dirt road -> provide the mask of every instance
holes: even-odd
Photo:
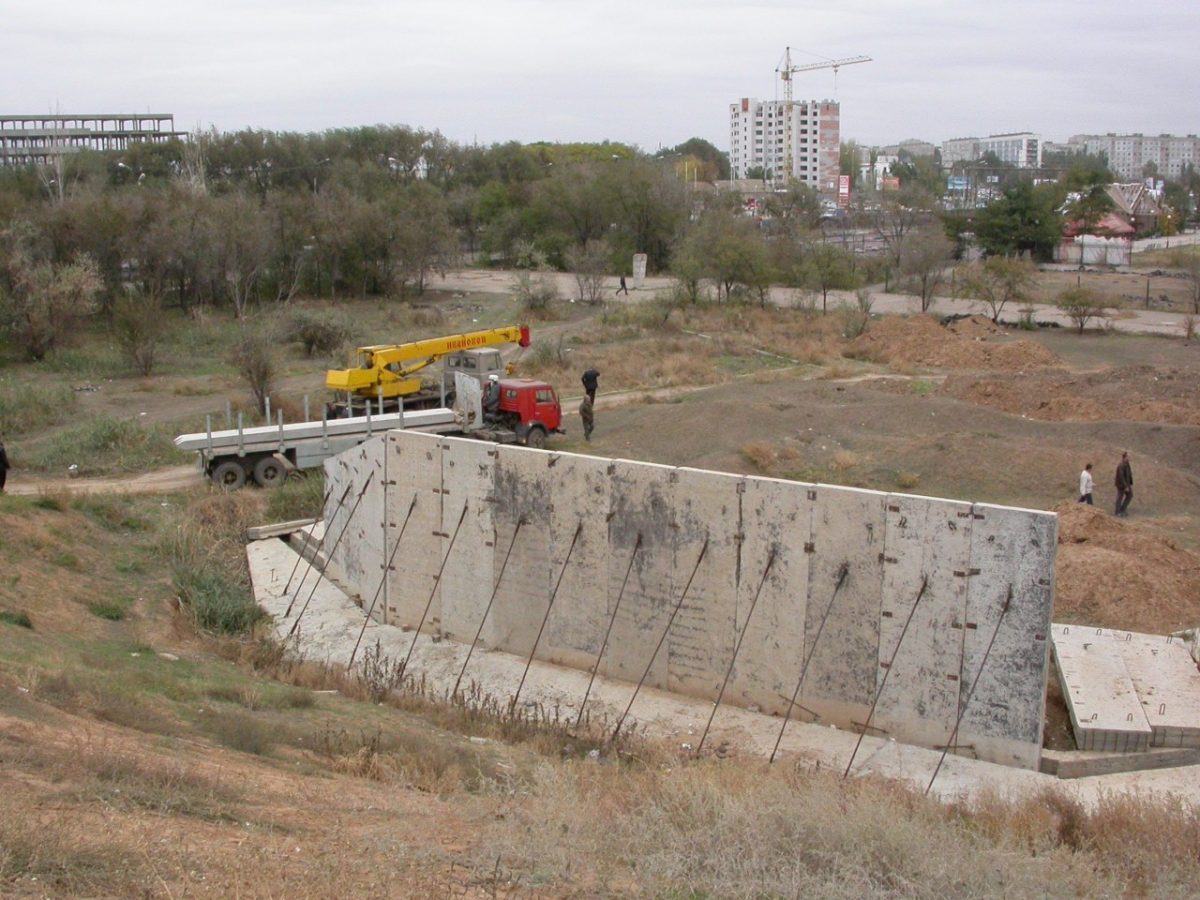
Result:
[[[42,494],[140,494],[167,493],[197,487],[206,482],[197,466],[189,465],[158,470],[134,476],[113,476],[75,479],[65,478],[26,477],[18,470],[10,471],[6,492],[18,496],[36,496]]]

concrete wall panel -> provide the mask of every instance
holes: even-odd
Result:
[[[886,495],[875,492],[819,485],[813,489],[813,551],[809,572],[809,602],[806,609],[805,652],[812,655],[801,694],[803,706],[826,720],[845,722],[864,722],[875,693],[878,656]],[[836,589],[843,566],[847,573],[840,591]]]
[[[887,498],[877,691],[881,689],[872,725],[883,733],[918,735],[921,742],[934,747],[944,745],[953,731],[958,709],[972,515],[972,505],[905,495],[891,495]]]
[[[978,504],[974,507],[971,546],[971,571],[967,599],[967,623],[962,670],[964,704],[973,679],[979,674],[973,697],[963,710],[958,744],[983,759],[1032,768],[1040,758],[1058,520],[1053,514],[1036,514],[1026,510]],[[1011,587],[1013,595],[1007,613],[1001,616]]]
[[[732,661],[741,559],[741,513],[743,477],[685,468],[676,469],[676,602],[696,569],[690,588],[667,638],[669,690],[701,697],[715,696]],[[698,568],[696,563],[703,549],[705,555]]]
[[[386,450],[389,481],[389,510],[388,553],[400,542],[388,577],[386,610],[388,623],[414,629],[433,589],[434,593],[431,612],[440,618],[441,612],[435,581],[446,543],[442,537],[442,478],[441,446],[436,436],[416,433],[390,432],[387,438]],[[413,511],[405,526],[410,505]]]
[[[384,441],[381,435],[327,461],[325,465],[327,487],[331,490],[331,500],[327,503],[325,549],[331,561],[331,574],[338,573],[359,603],[369,605],[383,576],[386,495],[387,489],[384,467]],[[316,571],[308,576],[301,600],[308,596]],[[344,503],[338,504],[348,487]],[[362,491],[370,478],[370,487]]]
[[[486,606],[493,588],[493,555],[494,551],[493,496],[495,477],[495,447],[479,441],[446,438],[441,440],[443,499],[441,532],[454,538],[452,548],[447,538],[447,557],[441,583],[440,617],[430,616],[433,626],[453,639],[469,643],[474,638],[481,612]]]
[[[673,468],[616,459],[610,467],[609,578],[610,615],[628,570],[628,581],[613,623],[612,635],[600,670],[607,676],[637,682],[643,675],[665,630],[677,600],[676,580],[680,591],[688,573],[676,573],[676,485]],[[650,686],[666,689],[668,680],[668,649],[664,640],[646,679]],[[637,555],[633,555],[639,534],[642,540]]]
[[[538,654],[540,658],[587,670],[595,664],[609,620],[608,576],[610,560],[608,535],[609,493],[609,459],[556,453],[547,465],[553,478],[554,499],[550,511],[551,575],[561,581]],[[581,526],[578,539],[574,541],[576,528]]]
[[[809,545],[812,540],[812,503],[808,496],[812,485],[770,479],[750,478],[744,480],[741,523],[742,541],[738,585],[737,636],[745,632],[726,696],[728,702],[746,706],[755,705],[766,712],[785,713],[801,672],[805,642],[805,617],[809,579]],[[775,554],[769,574],[766,567],[773,549]]]

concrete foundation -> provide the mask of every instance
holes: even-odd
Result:
[[[392,432],[325,464],[331,499],[326,521],[330,549],[367,477],[373,479],[331,559],[353,592],[371,598],[408,517],[375,619],[404,627],[422,630],[470,644],[478,632],[482,646],[586,670],[598,665],[600,675],[707,700],[714,700],[729,676],[723,702],[869,733],[1027,768],[1039,766],[1056,534],[1054,514],[559,453],[409,432]]]

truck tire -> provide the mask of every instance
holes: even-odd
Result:
[[[238,490],[246,483],[246,471],[239,460],[226,460],[219,463],[211,470],[210,477],[213,483],[217,486],[227,490]]]
[[[254,480],[257,485],[264,488],[271,488],[281,486],[288,476],[288,468],[273,455],[260,457],[254,466],[253,473]]]
[[[525,441],[526,446],[540,449],[545,447],[547,439],[547,434],[544,428],[536,425],[531,427],[526,436]]]

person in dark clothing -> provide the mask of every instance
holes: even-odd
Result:
[[[598,384],[599,370],[592,368],[588,368],[582,375],[581,382],[588,397],[594,404]]]
[[[1133,495],[1133,480],[1131,466],[1128,457],[1128,452],[1123,452],[1121,461],[1117,468],[1115,478],[1115,485],[1117,493],[1115,505],[1115,516],[1126,517],[1128,507]]]
[[[594,428],[594,414],[593,403],[590,397],[585,395],[579,407],[579,414],[582,422],[585,441],[589,441]]]
[[[2,439],[0,439],[0,493],[3,493],[7,476],[7,472],[10,466]]]
[[[625,276],[622,274],[619,279],[619,287],[614,294],[621,294],[622,292],[627,295],[629,293],[627,288]]]
[[[483,410],[485,417],[490,416],[495,416],[499,411],[501,395],[501,390],[499,382],[499,376],[496,374],[490,374],[483,400]]]

